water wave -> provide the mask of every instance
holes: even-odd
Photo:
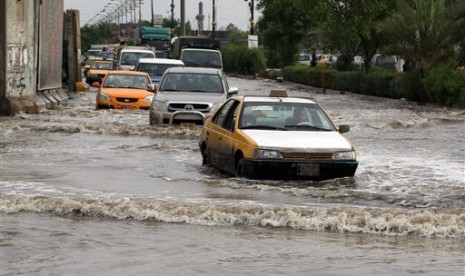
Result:
[[[242,200],[227,203],[213,200],[207,200],[192,202],[187,202],[123,198],[105,199],[78,199],[66,197],[31,196],[5,196],[1,198],[0,209],[1,213],[34,212],[46,212],[58,215],[69,216],[81,216],[123,220],[128,219],[143,221],[157,221],[169,223],[181,223],[216,226],[238,225],[243,226],[279,227],[313,231],[328,231],[352,233],[361,233],[390,236],[405,236],[409,235],[425,237],[450,238],[465,239],[465,209],[441,210],[425,210],[370,208],[352,208],[342,207],[326,208],[322,207],[282,205],[278,206],[254,203]]]
[[[121,124],[102,122],[69,122],[65,124],[61,122],[56,122],[36,124],[32,122],[18,122],[18,120],[14,126],[0,125],[0,129],[4,134],[12,131],[35,132],[56,133],[73,134],[77,133],[100,134],[107,134],[119,136],[127,136],[131,135],[144,136],[148,136],[153,138],[162,137],[181,137],[185,139],[196,139],[200,136],[201,127],[195,127],[195,128],[184,126],[164,126],[154,127],[147,124],[130,126]]]

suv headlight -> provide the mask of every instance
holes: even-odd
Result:
[[[166,102],[162,101],[154,100],[152,102],[151,108],[152,110],[161,111],[167,111],[167,106]]]
[[[340,152],[335,152],[333,155],[332,159],[335,160],[355,160],[356,158],[356,156],[355,151],[342,151]]]
[[[281,153],[281,152],[274,150],[259,149],[258,152],[258,158],[263,159],[282,159],[283,157]]]

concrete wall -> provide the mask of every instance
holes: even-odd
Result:
[[[81,53],[80,21],[80,15],[79,10],[66,10],[64,18],[64,23],[63,46],[65,51],[63,58],[63,69],[65,73],[65,82],[69,90],[74,91],[76,90],[76,83],[82,81],[82,73],[80,61]]]
[[[6,2],[4,1],[0,1],[0,103],[1,103],[5,102],[6,92],[6,17],[1,15],[3,15],[6,13]]]
[[[0,109],[0,113],[4,115],[13,115],[21,112],[30,113],[38,113],[45,108],[52,109],[66,102],[67,96],[61,89],[61,87],[38,92],[37,86],[38,78],[38,65],[40,61],[38,57],[39,42],[38,41],[38,31],[41,23],[39,17],[39,11],[43,2],[48,1],[64,1],[62,0],[0,0]]]
[[[26,1],[6,0],[7,4],[6,23],[7,27],[6,34],[7,49],[6,86],[6,96],[10,98],[13,97],[23,97],[34,96],[36,91],[35,86],[37,81],[36,74],[33,73],[37,63],[37,39],[35,26],[37,25],[37,21],[34,1]]]

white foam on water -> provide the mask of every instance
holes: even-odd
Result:
[[[311,206],[271,205],[259,204],[248,201],[231,201],[227,203],[213,200],[188,201],[184,202],[164,200],[138,200],[125,197],[117,198],[93,199],[39,196],[12,196],[2,196],[0,204],[0,211],[4,213],[29,212],[45,212],[63,216],[83,216],[122,220],[131,219],[142,221],[159,221],[169,223],[181,223],[216,226],[239,225],[245,226],[280,227],[312,231],[324,231],[358,233],[389,236],[402,236],[411,235],[425,237],[465,239],[465,209],[444,210],[394,209],[372,208],[358,208],[348,207],[328,208]]]

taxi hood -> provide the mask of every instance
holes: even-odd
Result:
[[[125,88],[103,88],[102,87],[101,92],[113,97],[123,97],[140,98],[144,98],[148,96],[153,95],[154,93],[143,89]]]
[[[280,150],[294,150],[299,149],[314,150],[323,152],[328,151],[351,150],[352,146],[346,138],[337,131],[275,131],[250,129],[243,130],[243,132],[256,142],[259,148],[264,148]]]

